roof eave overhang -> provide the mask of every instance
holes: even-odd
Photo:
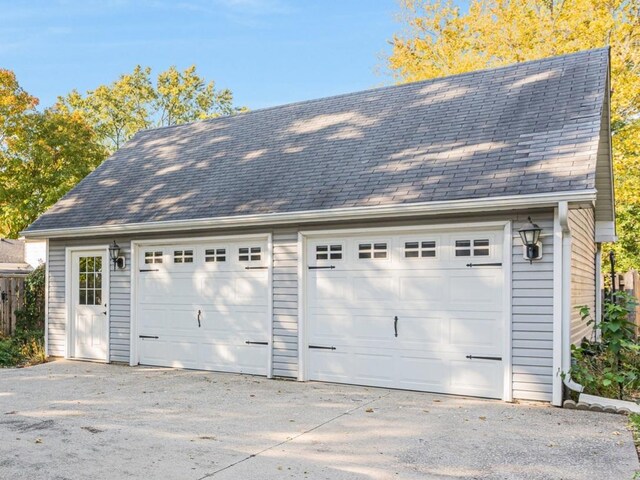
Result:
[[[596,198],[596,190],[583,190],[579,191],[482,198],[422,203],[330,209],[294,212],[290,212],[184,220],[149,222],[68,228],[46,229],[20,232],[27,239],[61,238],[68,237],[90,237],[112,235],[138,234],[226,228],[272,226],[288,224],[300,224],[362,220],[389,217],[397,218],[402,217],[489,212],[550,207],[555,207],[561,200],[576,204],[593,204]]]

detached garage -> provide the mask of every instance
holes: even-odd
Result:
[[[84,360],[230,372],[494,398],[545,400],[559,406],[570,380],[561,378],[570,365],[570,346],[589,332],[574,306],[587,303],[598,313],[600,243],[615,240],[609,117],[609,56],[606,48],[457,76],[348,94],[139,133],[23,232],[27,238],[47,240],[47,350],[49,355]]]

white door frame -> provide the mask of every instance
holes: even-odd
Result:
[[[109,253],[109,246],[107,245],[78,246],[65,248],[65,304],[66,318],[65,359],[75,359],[75,321],[73,299],[73,293],[76,286],[74,282],[73,267],[73,253],[84,253],[93,251],[104,253],[107,261],[103,265],[102,280],[103,278],[103,296],[107,303],[106,312],[106,358],[102,359],[91,359],[91,361],[104,362],[108,363],[110,360],[110,314],[111,310],[110,287],[110,277],[111,263]]]
[[[137,304],[138,281],[139,277],[139,249],[147,245],[163,245],[193,243],[213,241],[259,240],[267,242],[266,262],[268,269],[268,302],[267,306],[268,326],[268,342],[267,378],[272,378],[273,374],[273,277],[272,233],[258,233],[257,234],[225,235],[194,237],[185,237],[136,240],[131,240],[131,259],[130,264],[131,268],[130,329],[130,354],[129,363],[131,367],[139,364]]]
[[[307,239],[327,236],[340,235],[345,236],[366,233],[383,233],[387,232],[402,233],[447,230],[454,230],[458,231],[490,229],[503,229],[503,247],[502,258],[503,280],[503,364],[504,376],[502,401],[513,401],[512,360],[512,287],[511,283],[512,271],[512,221],[496,221],[465,223],[457,223],[426,225],[417,225],[394,227],[376,227],[321,230],[307,230],[298,232],[298,336],[298,381],[304,381],[308,380],[307,343],[307,277],[308,273],[307,264]]]

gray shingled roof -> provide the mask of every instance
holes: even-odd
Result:
[[[27,231],[50,229],[208,218],[366,206],[414,203],[593,189],[597,148],[608,67],[608,49],[600,49],[427,81],[366,91],[258,110],[244,114],[141,132],[31,225]]]

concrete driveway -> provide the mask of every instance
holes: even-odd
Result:
[[[560,409],[540,404],[506,404],[501,402],[370,388],[269,380],[257,377],[202,372],[58,361],[26,369],[0,370],[0,478],[33,479],[141,478],[148,479],[343,479],[592,479],[631,479],[638,464],[630,433],[625,429],[626,417]]]

